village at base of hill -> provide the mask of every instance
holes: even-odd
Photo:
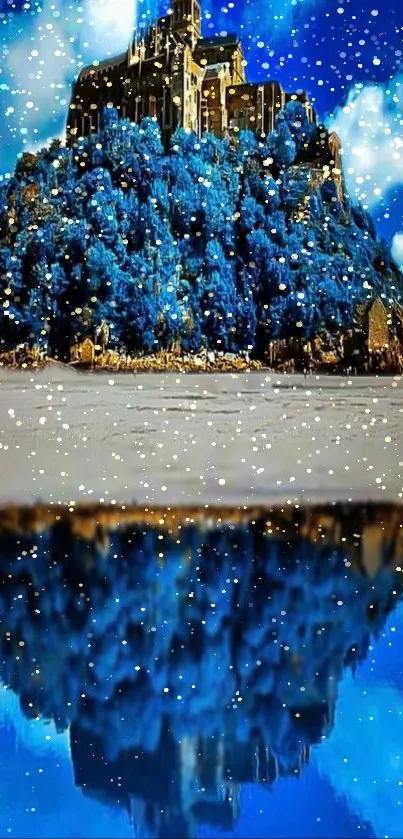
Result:
[[[355,322],[352,328],[338,335],[332,335],[324,331],[312,339],[294,337],[270,342],[264,361],[255,359],[248,353],[229,353],[209,351],[204,349],[197,353],[184,354],[179,346],[152,354],[132,356],[124,349],[109,348],[109,327],[104,322],[94,339],[88,337],[71,347],[69,365],[80,369],[108,371],[166,372],[171,370],[181,372],[230,372],[266,369],[289,373],[298,372],[392,374],[403,374],[403,308],[396,304],[388,310],[380,298],[376,298],[367,305],[357,307]],[[50,358],[39,348],[22,345],[11,351],[0,354],[0,366],[20,368],[40,368],[58,360]]]

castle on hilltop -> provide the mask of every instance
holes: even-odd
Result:
[[[315,111],[305,92],[286,93],[278,82],[251,83],[246,80],[242,44],[236,35],[229,34],[224,37],[204,38],[201,33],[201,12],[199,0],[173,0],[171,14],[161,18],[142,34],[136,33],[125,53],[82,70],[75,84],[69,111],[67,130],[67,143],[73,145],[78,138],[99,132],[102,109],[106,106],[115,107],[121,116],[137,123],[146,117],[156,118],[161,126],[163,140],[166,144],[178,126],[200,135],[207,130],[221,137],[227,135],[234,136],[244,128],[267,136],[274,128],[277,114],[289,100],[299,100],[303,103],[309,120],[316,123]]]

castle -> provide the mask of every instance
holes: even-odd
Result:
[[[304,104],[309,121],[316,122],[315,110],[304,92],[287,94],[278,82],[272,81],[258,84],[248,82],[245,75],[245,62],[241,43],[236,35],[209,38],[201,37],[201,12],[199,0],[173,0],[171,14],[161,18],[143,35],[136,33],[127,51],[123,54],[82,70],[75,84],[69,111],[67,129],[67,143],[72,146],[78,138],[99,132],[102,109],[106,106],[115,107],[122,117],[137,123],[146,117],[156,118],[161,126],[163,142],[168,143],[177,126],[200,135],[208,130],[219,136],[227,135],[234,136],[245,128],[266,136],[274,129],[277,115],[289,100],[298,99]]]

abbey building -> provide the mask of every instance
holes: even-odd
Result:
[[[164,141],[168,140],[179,125],[200,135],[206,130],[218,135],[236,135],[241,129],[249,129],[266,135],[273,130],[278,112],[289,99],[297,98],[304,103],[309,120],[316,122],[315,112],[305,93],[287,94],[278,82],[273,81],[257,84],[247,82],[242,45],[236,36],[204,38],[201,33],[201,13],[199,0],[172,0],[172,14],[160,19],[142,36],[136,35],[125,53],[82,70],[75,84],[68,116],[67,141],[71,145],[80,137],[99,132],[102,108],[108,105],[117,109],[121,116],[137,122],[146,117],[158,118]]]

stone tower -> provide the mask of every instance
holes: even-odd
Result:
[[[172,31],[180,34],[184,40],[188,42],[193,50],[197,42],[201,37],[201,10],[199,0],[173,0],[172,5],[173,11],[171,21]]]

